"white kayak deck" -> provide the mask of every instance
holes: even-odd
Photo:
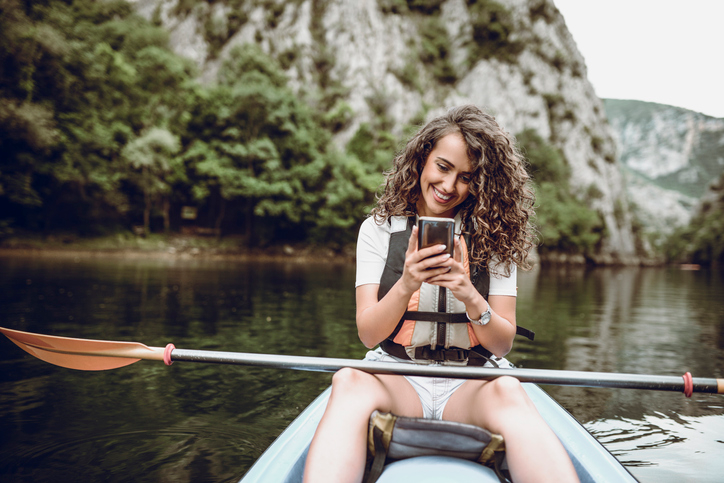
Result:
[[[524,388],[542,416],[556,433],[568,452],[582,483],[613,482],[624,483],[637,481],[582,425],[537,385],[524,383]],[[329,387],[309,405],[285,430],[255,463],[239,483],[301,483],[307,451],[319,421],[323,415],[331,389]],[[408,459],[388,464],[379,479],[379,483],[398,481],[430,482],[438,483],[452,478],[458,482],[473,477],[478,482],[498,482],[498,478],[492,470],[479,464],[456,458],[434,456]]]

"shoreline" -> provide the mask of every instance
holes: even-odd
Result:
[[[93,239],[84,239],[56,237],[44,240],[20,237],[6,240],[0,244],[0,258],[56,258],[89,259],[112,258],[118,260],[181,260],[245,262],[251,261],[304,263],[319,262],[342,264],[354,264],[356,256],[354,243],[341,247],[335,247],[306,243],[273,245],[263,248],[248,248],[243,246],[243,240],[227,236],[221,240],[205,237],[182,235],[155,235],[145,238],[118,235]],[[587,258],[580,254],[548,253],[541,255],[535,248],[528,258],[532,266],[550,265],[565,266],[661,266],[666,264],[661,258],[643,259],[636,256],[622,257],[613,255],[599,254]]]
[[[234,249],[236,250],[195,247],[178,249],[173,246],[155,249],[141,248],[92,248],[70,247],[6,247],[0,246],[0,258],[31,258],[89,260],[107,259],[124,260],[162,260],[230,262],[247,262],[251,261],[272,262],[309,263],[324,260],[328,263],[341,264],[354,264],[354,256],[345,252],[339,253],[329,248],[312,247],[296,248],[287,245],[282,247],[275,247],[268,249]]]
[[[260,248],[246,249],[239,248],[193,247],[178,248],[172,245],[156,248],[123,247],[107,248],[75,247],[0,246],[0,258],[31,258],[89,260],[107,259],[122,260],[206,261],[211,262],[267,262],[347,264],[355,265],[355,253],[352,246],[340,251],[336,251],[328,247],[312,246],[293,247],[289,245],[275,246],[264,249]],[[667,264],[657,261],[647,263],[639,259],[622,261],[604,257],[592,263],[581,256],[572,256],[548,254],[542,258],[535,252],[529,259],[532,266],[588,266],[603,267],[626,266],[662,266]],[[695,270],[701,268],[697,265],[681,264],[683,269]]]

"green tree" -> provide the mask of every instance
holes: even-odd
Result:
[[[67,46],[61,34],[49,25],[35,22],[27,15],[25,6],[15,0],[1,0],[0,5],[0,154],[0,212],[9,217],[1,221],[6,228],[12,223],[27,223],[28,214],[37,212],[43,207],[43,194],[38,182],[38,172],[44,170],[43,161],[58,146],[59,136],[53,105],[42,98],[43,84],[46,77],[54,75]]]
[[[692,218],[688,226],[676,230],[664,244],[664,252],[668,260],[674,262],[691,262],[704,265],[724,265],[724,218],[722,214],[724,210],[724,173],[718,179],[711,183],[696,213]]]
[[[131,169],[130,179],[142,190],[144,200],[143,219],[144,233],[150,233],[150,220],[151,210],[155,201],[160,204],[164,220],[164,229],[167,233],[170,228],[170,204],[169,197],[173,178],[170,176],[176,167],[176,171],[182,166],[173,158],[180,148],[180,139],[166,129],[155,127],[149,130],[141,136],[128,143],[122,150],[122,155]]]
[[[537,203],[535,222],[540,234],[540,242],[539,246],[541,253],[552,252],[559,252],[577,254],[587,254],[592,252],[599,243],[604,232],[604,222],[599,214],[579,201],[571,194],[570,183],[570,168],[559,151],[544,140],[534,130],[525,130],[517,136],[518,143],[529,163],[535,187]]]
[[[127,143],[152,126],[161,125],[177,126],[184,107],[184,93],[192,81],[190,65],[168,51],[168,34],[134,14],[131,4],[121,0],[96,1],[90,0],[27,2],[2,0],[0,20],[0,148],[3,152],[3,164],[0,170],[0,208],[14,218],[16,223],[27,228],[47,230],[69,225],[82,230],[82,226],[94,227],[120,220],[130,208],[128,194],[124,188],[124,164],[120,153]]]
[[[246,236],[254,242],[268,242],[274,239],[276,230],[294,230],[302,236],[313,222],[314,215],[321,202],[321,189],[327,175],[323,154],[329,135],[320,128],[311,111],[286,85],[286,79],[275,62],[253,45],[244,45],[232,51],[220,72],[218,85],[200,93],[192,108],[187,130],[188,148],[184,155],[190,169],[197,181],[193,189],[197,200],[216,207],[215,228],[220,229],[229,201],[241,203]],[[261,234],[261,225],[270,227],[267,234]]]
[[[523,48],[523,43],[512,39],[515,28],[513,15],[507,7],[494,0],[467,0],[468,10],[470,14],[473,32],[473,42],[469,47],[470,51],[469,58],[471,65],[481,59],[493,58],[512,63]]]

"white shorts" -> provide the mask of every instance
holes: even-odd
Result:
[[[423,410],[424,417],[428,419],[436,419],[441,420],[447,403],[452,395],[467,380],[461,379],[438,377],[412,376],[404,376],[416,391],[420,400]],[[410,361],[397,358],[388,354],[378,347],[377,349],[367,352],[364,360],[387,362],[414,363]],[[507,368],[511,367],[510,363],[504,358],[495,359],[499,367]],[[487,361],[484,367],[494,367]]]

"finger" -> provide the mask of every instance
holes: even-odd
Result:
[[[420,261],[420,267],[425,270],[436,269],[441,267],[446,268],[452,266],[454,262],[448,253],[442,253],[436,252]],[[420,253],[424,253],[421,250]]]
[[[454,242],[454,259],[458,262],[462,262],[462,246],[459,237],[455,237]]]
[[[408,255],[416,251],[418,247],[418,228],[417,226],[413,226],[410,238],[409,237],[408,244],[407,253]]]
[[[426,273],[430,275],[425,280],[426,283],[439,285],[450,282],[452,280],[450,276],[451,267],[437,267],[427,270]]]
[[[421,260],[426,259],[433,258],[437,258],[435,257],[440,256],[447,255],[442,253],[446,250],[446,246],[441,244],[439,245],[435,245],[423,248],[418,250],[419,255]]]

